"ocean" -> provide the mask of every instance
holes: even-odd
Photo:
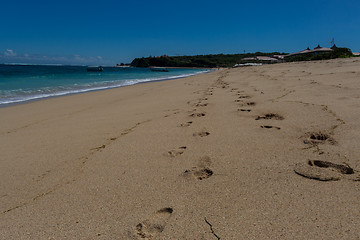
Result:
[[[58,96],[112,88],[132,85],[145,82],[167,80],[181,78],[208,72],[211,70],[203,69],[177,69],[171,68],[166,72],[155,72],[145,68],[119,67],[103,67],[103,72],[87,72],[87,66],[71,66],[49,65],[14,65],[0,64],[0,106],[5,106],[11,104]]]

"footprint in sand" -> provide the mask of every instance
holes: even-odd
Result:
[[[201,169],[197,169],[187,170],[183,173],[187,174],[185,173],[191,173],[196,179],[201,180],[208,178],[213,175],[213,171],[209,168],[203,168]]]
[[[251,98],[251,96],[243,94],[236,94],[238,95],[238,99],[247,99]]]
[[[238,111],[247,112],[251,112],[251,109],[238,109]]]
[[[195,107],[204,107],[208,105],[208,103],[199,103],[195,104]]]
[[[254,102],[246,102],[245,105],[250,106],[255,106],[257,104]]]
[[[245,102],[242,100],[238,100],[240,99],[236,100],[235,101],[235,102],[239,102],[239,105],[242,106],[254,106],[257,104],[254,102]]]
[[[180,155],[183,154],[185,149],[187,149],[187,147],[185,146],[181,146],[183,147],[179,147],[179,148],[168,151],[168,155],[171,157],[175,157]]]
[[[204,117],[206,114],[202,112],[203,113],[193,113],[188,116],[192,117]]]
[[[106,145],[104,144],[101,146],[90,149],[91,150],[101,151],[102,149],[106,148]]]
[[[193,107],[196,103],[200,103],[201,102],[200,98],[199,100],[187,101],[188,106],[189,105],[193,105]]]
[[[235,100],[235,102],[239,102],[244,103],[244,101],[242,100],[247,99],[251,98],[251,97],[247,95],[239,94],[241,96],[237,97],[239,98]],[[254,104],[249,104],[252,105]]]
[[[350,166],[346,164],[338,164],[327,161],[313,160],[309,160],[305,163],[296,163],[294,170],[298,175],[311,179],[322,181],[336,181],[342,179],[346,175],[350,175],[354,174],[354,170]]]
[[[192,135],[195,136],[204,137],[210,135],[210,133],[206,131],[200,131],[202,132],[197,132]]]
[[[180,124],[180,127],[189,127],[193,122],[192,121],[188,121],[188,122]]]
[[[229,83],[224,82],[221,87],[224,89],[229,87]]]
[[[269,129],[273,128],[279,130],[282,128],[274,126],[266,125],[262,125],[261,128]]]
[[[147,219],[143,221],[136,226],[136,235],[137,235],[139,239],[144,239],[149,240],[154,239],[162,232],[163,232],[168,221],[173,213],[173,208],[167,207],[168,208],[163,208],[159,210]]]
[[[309,144],[316,145],[326,143],[334,144],[337,142],[328,134],[320,131],[318,132],[309,132],[305,134],[305,138],[306,137],[303,141],[305,144]]]
[[[275,113],[267,113],[267,114],[259,116],[256,117],[255,120],[259,120],[263,119],[267,120],[272,119],[278,120],[282,120],[285,118],[280,115]]]
[[[199,159],[197,166],[189,170],[189,169],[184,171],[183,175],[188,178],[190,176],[198,180],[201,180],[206,179],[210,177],[214,174],[212,170],[210,169],[211,161],[209,157],[207,156],[206,156]]]

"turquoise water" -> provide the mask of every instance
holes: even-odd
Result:
[[[56,66],[34,65],[4,65],[0,64],[0,106],[10,104],[39,99],[50,97],[111,88],[137,84],[140,83],[152,81],[166,80],[180,78],[207,72],[210,71],[205,69],[166,69],[170,72],[154,72],[149,69],[144,68],[120,67],[104,67],[104,72],[87,72],[87,67],[83,66]]]

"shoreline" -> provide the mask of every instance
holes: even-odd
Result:
[[[214,239],[214,234],[223,239],[359,239],[360,219],[360,157],[359,92],[360,60],[354,59],[265,65],[254,67],[226,69],[170,81],[160,81],[37,101],[0,109],[0,148],[1,156],[0,181],[0,235],[7,239],[95,239]]]
[[[84,94],[82,93],[101,91],[117,88],[125,87],[135,85],[146,83],[165,81],[175,80],[189,77],[208,73],[215,71],[218,71],[215,69],[209,69],[209,71],[190,74],[188,74],[184,76],[183,75],[168,77],[161,78],[147,81],[134,83],[130,84],[117,86],[113,86],[99,87],[95,89],[91,89],[73,90],[72,92],[58,93],[54,93],[53,95],[49,96],[44,96],[34,97],[30,99],[15,101],[17,102],[6,103],[2,103],[0,104],[0,108],[3,108],[13,106],[20,104],[24,104],[39,101],[53,98],[69,96],[79,94]],[[177,68],[180,69],[185,69],[185,68]],[[191,68],[187,68],[186,69],[190,69]],[[206,69],[208,68],[203,68]]]

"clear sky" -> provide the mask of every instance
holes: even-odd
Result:
[[[181,0],[177,1],[111,0],[94,1],[66,0],[1,0],[0,9],[0,62],[79,64],[114,64],[124,62],[131,62],[132,58],[167,54],[171,55],[224,54],[263,51],[293,52],[302,50],[308,47],[313,48],[318,44],[328,48],[333,37],[337,46],[349,47],[354,52],[360,51],[360,0],[289,0],[285,1],[267,0],[221,0],[213,1]]]

